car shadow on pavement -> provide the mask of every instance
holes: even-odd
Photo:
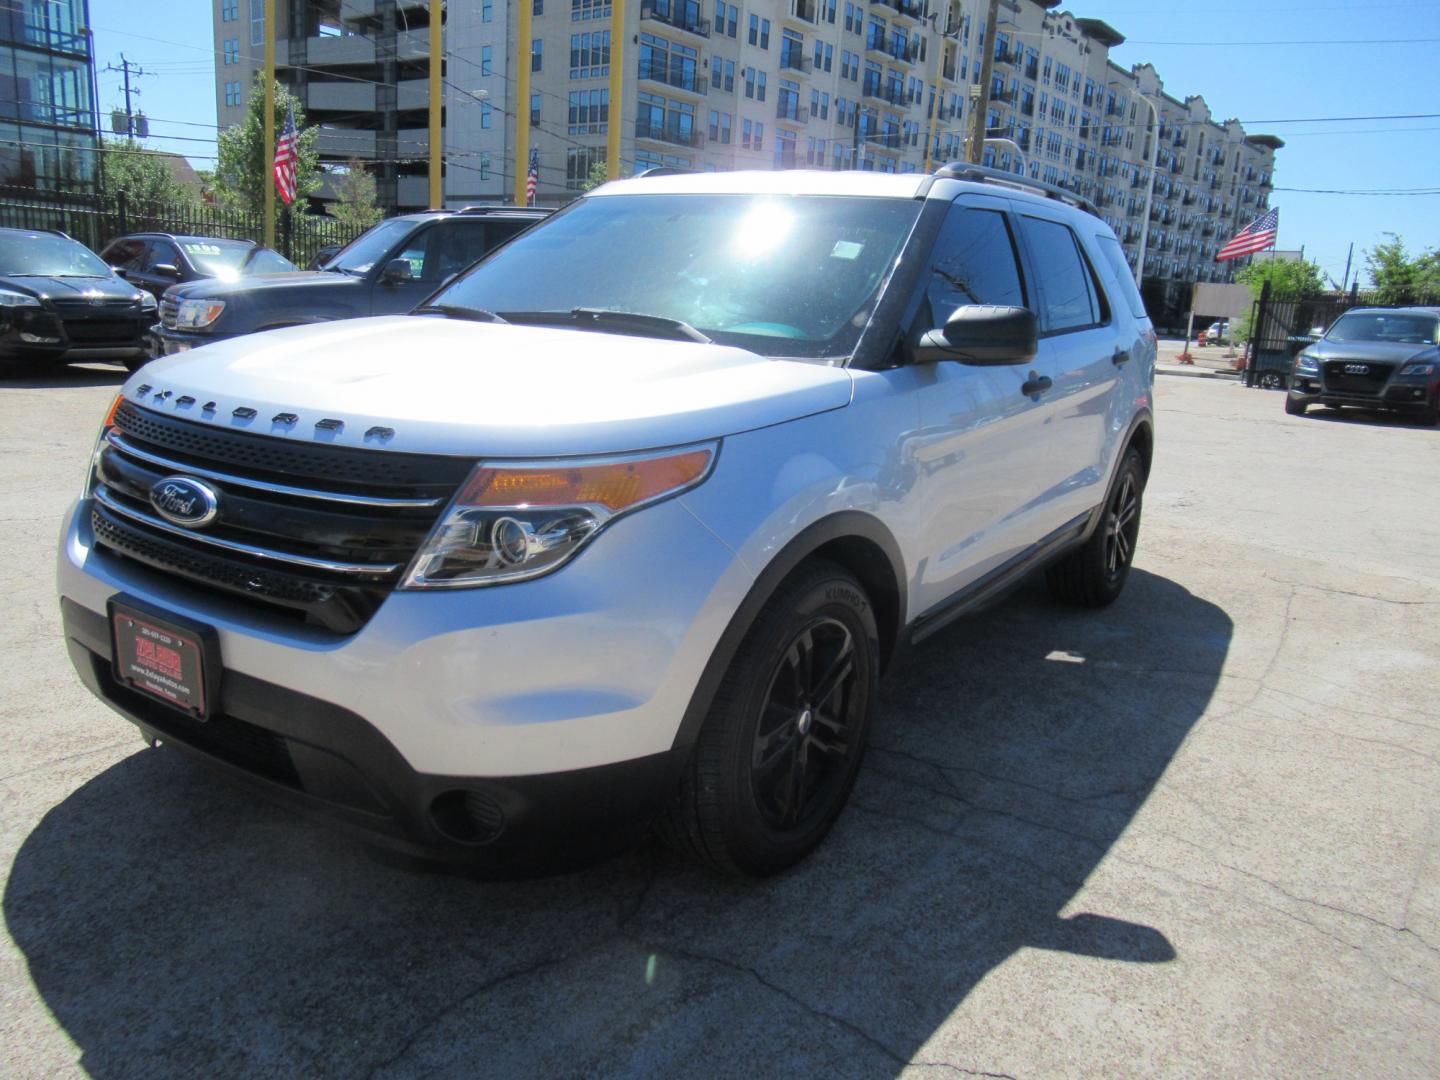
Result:
[[[93,363],[70,365],[58,364],[12,367],[0,363],[0,389],[57,389],[112,385],[118,388],[129,376],[128,370],[118,364]]]
[[[1387,427],[1416,428],[1422,430],[1437,430],[1430,425],[1418,422],[1414,416],[1382,410],[1371,410],[1356,408],[1332,409],[1320,407],[1311,407],[1304,418],[1346,424]]]
[[[21,846],[3,900],[4,917],[44,1004],[82,1052],[81,1065],[92,1077],[274,1074],[306,1076],[772,1074],[891,1076],[915,1059],[1003,1073],[1006,1062],[966,1060],[966,1000],[987,975],[1022,950],[1042,949],[1119,964],[1164,964],[1177,956],[1164,930],[1076,904],[1077,895],[1135,817],[1216,690],[1233,631],[1225,612],[1166,579],[1136,570],[1117,605],[1092,614],[1055,606],[1035,584],[912,651],[887,681],[871,750],[848,809],[819,853],[790,873],[762,884],[725,880],[647,846],[576,875],[498,884],[400,871],[371,862],[351,840],[258,801],[166,751],[140,751],[100,774],[48,813]],[[949,1019],[960,1033],[926,1046]]]

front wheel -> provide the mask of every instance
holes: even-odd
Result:
[[[1305,416],[1308,407],[1308,403],[1287,395],[1285,402],[1285,411],[1288,415],[1299,416]]]
[[[1440,387],[1437,387],[1428,404],[1418,416],[1418,422],[1423,425],[1434,426],[1440,423]]]
[[[1101,518],[1088,541],[1047,569],[1046,582],[1053,596],[1065,602],[1085,607],[1106,607],[1118,598],[1125,584],[1138,540],[1144,482],[1144,468],[1138,451],[1132,447],[1127,449]]]
[[[818,846],[846,803],[864,751],[873,712],[879,668],[878,635],[872,607],[862,586],[843,567],[820,559],[802,566],[765,605],[737,652],[713,700],[675,802],[658,825],[663,838],[682,853],[728,873],[763,878],[794,865]]]

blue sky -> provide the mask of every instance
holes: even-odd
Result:
[[[1317,194],[1283,188],[1358,190],[1440,188],[1440,98],[1433,87],[1440,49],[1440,0],[1190,0],[1078,0],[1065,6],[1078,16],[1104,19],[1128,39],[1110,54],[1119,65],[1153,62],[1173,97],[1202,93],[1217,118],[1239,117],[1251,132],[1277,133],[1287,144],[1279,153],[1272,204],[1280,207],[1280,248],[1300,248],[1338,281],[1352,240],[1362,269],[1362,253],[1392,231],[1402,234],[1411,250],[1440,247],[1440,195]],[[215,114],[210,4],[202,0],[90,0],[99,68],[119,63],[121,52],[151,73],[139,79],[141,108],[153,119],[150,145],[187,154],[200,168],[212,164]],[[118,73],[100,73],[100,101],[103,114],[122,103]],[[1411,119],[1299,121],[1323,118],[1392,116],[1405,114],[1438,114]],[[1256,45],[1276,41],[1338,44]]]

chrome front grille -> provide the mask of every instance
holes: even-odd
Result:
[[[340,633],[358,629],[393,587],[473,462],[467,459],[360,449],[234,431],[159,414],[125,401],[97,459],[92,514],[98,544],[114,553],[194,583],[287,611]],[[160,481],[177,475],[204,481],[218,493],[219,509],[214,520],[201,529],[167,521],[150,503],[150,489]]]
[[[161,300],[159,306],[160,319],[163,326],[168,329],[175,329],[178,309],[178,302],[165,295]]]

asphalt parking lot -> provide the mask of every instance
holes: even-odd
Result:
[[[352,842],[260,802],[140,739],[78,685],[61,644],[51,568],[60,515],[80,483],[99,419],[122,376],[98,366],[0,385],[0,517],[7,531],[0,571],[0,857],[4,939],[0,952],[0,1074],[19,1076],[859,1076],[890,1075],[1416,1077],[1440,1073],[1440,431],[1367,416],[1286,418],[1280,396],[1225,380],[1160,377],[1157,449],[1135,571],[1119,604],[1097,616],[1060,609],[1034,587],[926,642],[886,682],[878,727],[851,806],[818,856],[783,878],[759,885],[721,880],[649,846],[574,876],[494,885],[378,866]]]

